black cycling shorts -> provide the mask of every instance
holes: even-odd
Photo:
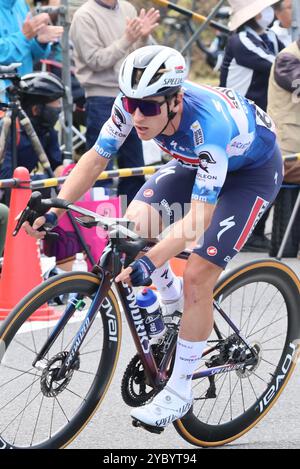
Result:
[[[227,264],[241,249],[251,234],[257,223],[265,211],[274,201],[281,187],[283,176],[283,163],[281,153],[277,145],[274,150],[274,155],[263,165],[255,169],[245,168],[228,173],[217,202],[210,226],[199,241],[193,252],[219,266],[225,268]],[[184,216],[190,209],[191,196],[196,174],[197,168],[184,166],[180,161],[174,159],[165,165],[149,179],[135,196],[135,200],[140,200],[155,207],[160,213],[165,226],[173,223]]]

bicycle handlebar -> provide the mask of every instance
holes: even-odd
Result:
[[[16,236],[24,222],[27,221],[32,225],[37,218],[44,215],[51,208],[56,208],[66,210],[72,210],[84,216],[84,219],[75,217],[79,223],[88,228],[95,226],[102,226],[107,231],[109,231],[111,236],[120,234],[133,240],[138,240],[139,236],[135,232],[128,228],[128,226],[133,223],[129,220],[124,218],[117,218],[105,217],[82,207],[80,207],[71,203],[66,200],[57,198],[51,199],[42,199],[42,194],[38,191],[34,191],[31,196],[26,207],[21,214],[12,236]],[[47,231],[47,227],[45,224],[41,229]],[[48,234],[55,234],[48,231]],[[126,226],[121,226],[125,224]]]

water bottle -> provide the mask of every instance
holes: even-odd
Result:
[[[146,331],[148,335],[149,339],[158,339],[164,335],[166,328],[164,323],[160,306],[156,293],[150,289],[144,289],[143,291],[138,293],[136,299],[137,304],[142,311],[142,315],[144,319],[144,323]]]
[[[87,272],[88,270],[88,265],[84,258],[84,254],[82,253],[76,253],[76,256],[74,261],[72,265],[72,271],[82,271]],[[68,302],[74,304],[75,308],[81,310],[81,303],[83,302],[76,300],[77,296],[77,293],[70,293],[69,296]]]
[[[76,253],[76,256],[74,261],[72,265],[72,271],[83,271],[87,272],[88,270],[88,265],[85,259],[84,258],[84,254],[82,253]]]

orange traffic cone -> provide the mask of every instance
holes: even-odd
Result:
[[[186,261],[185,259],[173,258],[170,261],[170,263],[172,270],[176,276],[178,276],[183,277],[184,271],[186,267]]]
[[[31,195],[30,184],[30,176],[28,171],[25,167],[20,167],[15,169],[13,177],[22,181],[29,188],[16,188],[12,189],[6,239],[2,272],[0,283],[0,319],[4,319],[22,298],[31,290],[42,282],[42,275],[40,261],[40,254],[38,245],[35,239],[27,235],[22,228],[16,237],[12,236],[16,223],[15,218],[25,207]],[[30,319],[33,320],[46,320],[54,318],[54,309],[44,305],[39,308]]]

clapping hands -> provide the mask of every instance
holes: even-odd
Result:
[[[158,23],[160,16],[159,11],[154,8],[152,8],[146,12],[146,10],[142,9],[139,16],[135,18],[131,19],[127,18],[127,23],[125,32],[126,36],[130,43],[133,43],[139,39],[147,37],[157,27],[159,23]]]
[[[22,27],[22,31],[25,37],[29,40],[36,37],[39,42],[42,43],[54,42],[60,39],[63,33],[63,28],[60,26],[54,26],[50,24],[50,16],[46,13],[42,13],[34,16],[30,13],[28,13]]]

